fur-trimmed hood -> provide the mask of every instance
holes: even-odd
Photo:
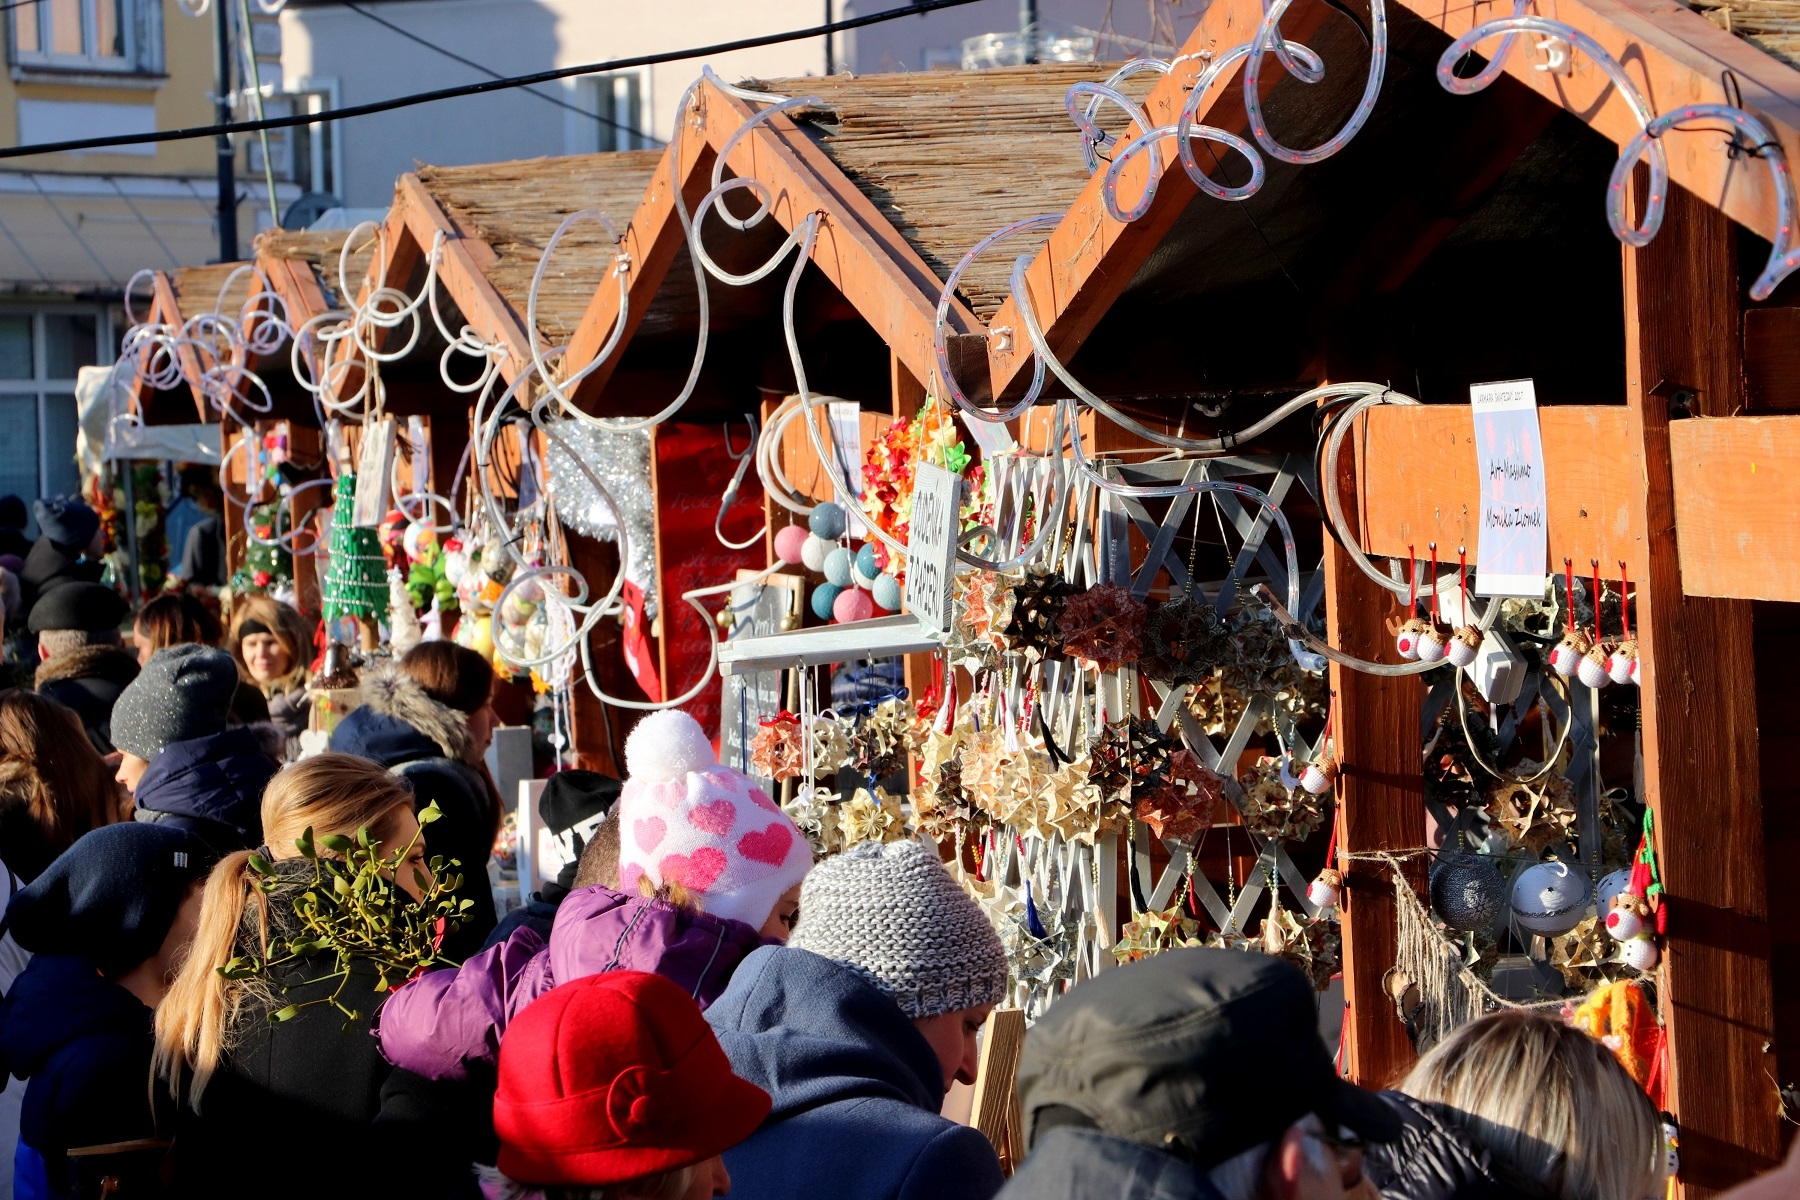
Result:
[[[136,679],[140,669],[136,656],[117,645],[88,645],[41,662],[35,671],[34,686],[40,688],[47,684],[69,680],[98,679],[124,686]]]
[[[457,761],[465,761],[469,740],[466,715],[431,698],[418,683],[396,665],[389,663],[374,666],[364,671],[360,688],[361,706],[346,717],[332,736],[332,748],[364,756],[389,767],[426,755],[436,754]]]

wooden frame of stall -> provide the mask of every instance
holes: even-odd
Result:
[[[1704,1197],[1776,1162],[1782,1147],[1780,1081],[1794,1079],[1800,1030],[1789,1002],[1779,1039],[1772,988],[1763,801],[1786,797],[1788,767],[1764,784],[1757,759],[1759,708],[1764,721],[1763,763],[1794,741],[1769,742],[1771,715],[1789,740],[1800,728],[1775,679],[1758,686],[1752,606],[1737,596],[1800,600],[1800,554],[1789,518],[1800,496],[1800,417],[1727,418],[1745,397],[1745,354],[1765,359],[1784,406],[1800,407],[1790,333],[1800,326],[1800,309],[1760,320],[1741,297],[1764,251],[1740,251],[1734,223],[1766,239],[1776,235],[1775,201],[1766,170],[1748,170],[1713,144],[1676,140],[1669,155],[1673,183],[1661,232],[1645,249],[1624,248],[1625,397],[1617,407],[1544,407],[1551,561],[1628,563],[1635,581],[1642,668],[1643,777],[1672,913],[1663,970],[1671,1107],[1681,1125],[1684,1194]],[[1740,103],[1766,121],[1791,158],[1800,147],[1800,74],[1680,6],[1646,0],[1568,0],[1550,14],[1589,34],[1630,67],[1657,112],[1682,102]],[[1466,407],[1379,408],[1364,419],[1354,464],[1343,468],[1343,495],[1356,497],[1353,529],[1368,553],[1407,556],[1409,546],[1472,544],[1479,494]],[[1177,223],[1198,190],[1179,168],[1166,173],[1146,216],[1124,225],[1107,215],[1096,175],[1031,266],[1025,280],[1050,345],[1067,362]],[[1417,679],[1368,676],[1332,666],[1339,722],[1343,853],[1421,846],[1425,832],[1417,746],[1421,693]],[[1343,920],[1348,1074],[1370,1087],[1389,1084],[1412,1059],[1412,1047],[1382,980],[1395,955],[1394,894],[1381,868],[1348,858]],[[1546,121],[1493,91],[1465,102],[1484,105],[1482,159],[1460,165],[1440,213],[1396,201],[1364,264],[1368,271],[1400,270],[1423,259],[1454,229],[1457,209],[1495,180]],[[1619,145],[1637,132],[1636,119],[1597,69],[1556,75],[1517,47],[1505,64],[1508,75]],[[1355,656],[1391,660],[1391,640],[1380,622],[1391,601],[1334,548],[1328,555],[1329,641]],[[1261,11],[1257,4],[1223,0],[1211,6],[1146,105],[1153,122],[1172,122],[1206,57],[1251,37]],[[1447,9],[1423,0],[1400,0],[1412,14],[1452,38],[1511,9],[1491,2]],[[1240,65],[1210,92],[1195,119],[1246,135]],[[993,394],[1018,395],[1032,358],[1021,338],[990,341]],[[1779,845],[1800,848],[1800,825],[1769,808],[1768,868]],[[1300,5],[1284,21],[1285,35],[1304,41],[1325,17],[1321,5]],[[1010,299],[990,324],[1017,329],[1021,321]],[[1264,95],[1300,86],[1266,71]],[[1793,981],[1800,939],[1788,934],[1786,976]]]

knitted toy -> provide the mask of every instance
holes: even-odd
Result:
[[[1570,1017],[1570,1023],[1611,1049],[1622,1065],[1648,1094],[1654,1107],[1661,1109],[1664,1105],[1660,1060],[1664,1044],[1664,1032],[1658,1021],[1654,1007],[1643,987],[1633,981],[1617,981],[1600,987],[1588,995]]]
[[[621,792],[620,891],[637,893],[641,879],[658,888],[674,882],[696,896],[706,912],[760,928],[783,893],[806,876],[813,862],[811,847],[798,828],[751,778],[718,762],[710,742],[696,720],[679,710],[663,710],[643,718],[632,730],[626,745],[627,778]]]

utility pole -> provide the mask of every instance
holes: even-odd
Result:
[[[1028,65],[1039,62],[1039,46],[1040,42],[1037,0],[1020,0],[1019,11],[1019,21],[1022,56],[1022,62]]]
[[[228,133],[217,136],[218,211],[217,216],[221,262],[235,261],[239,254],[233,145]],[[232,92],[231,36],[229,6],[222,0],[213,0],[215,23],[215,43],[214,50],[216,121],[222,125],[230,122],[233,114]]]
[[[832,36],[828,31],[824,36],[824,75],[828,77],[834,73],[834,62]],[[828,25],[834,20],[832,0],[824,0],[824,23]]]

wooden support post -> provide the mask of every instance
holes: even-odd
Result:
[[[1727,415],[1741,396],[1740,289],[1735,233],[1727,217],[1679,186],[1671,186],[1661,232],[1646,248],[1624,250],[1627,395],[1634,441],[1642,447],[1644,467],[1633,524],[1646,532],[1650,568],[1637,587],[1637,627],[1643,652],[1642,721],[1644,789],[1656,820],[1661,869],[1670,911],[1660,999],[1669,1038],[1669,1103],[1680,1124],[1683,1192],[1705,1198],[1775,1164],[1779,1152],[1778,1103],[1770,1045],[1773,1021],[1759,772],[1752,606],[1748,601],[1684,596],[1677,555],[1670,447],[1670,405],[1677,392],[1691,392],[1702,415]]]
[[[1424,843],[1423,777],[1420,754],[1421,684],[1417,678],[1367,675],[1332,664],[1330,678],[1335,705],[1334,734],[1343,767],[1336,789],[1342,854],[1417,847]],[[1347,858],[1341,922],[1346,1003],[1346,1073],[1361,1086],[1382,1087],[1391,1083],[1414,1059],[1413,1046],[1383,983],[1397,953],[1394,882],[1384,865]],[[1385,630],[1385,618],[1393,609],[1392,593],[1365,577],[1341,547],[1328,537],[1325,561],[1328,640],[1349,654],[1372,660],[1392,660],[1392,642]],[[1356,496],[1356,456],[1344,455],[1338,482],[1343,496]],[[1345,531],[1346,536],[1359,536],[1359,528]]]

